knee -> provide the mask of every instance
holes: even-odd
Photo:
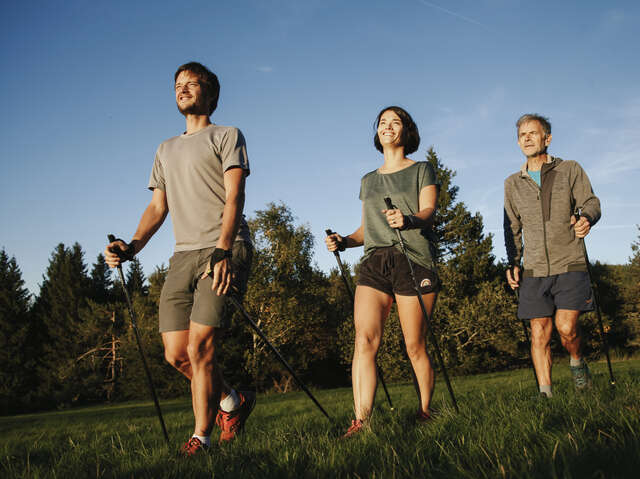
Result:
[[[215,346],[213,342],[207,341],[193,341],[188,344],[187,348],[188,358],[191,363],[195,365],[213,365],[215,358]]]
[[[355,343],[355,350],[360,354],[371,354],[375,355],[378,350],[380,342],[380,338],[374,335],[364,334],[356,334]]]
[[[426,357],[426,344],[422,341],[411,341],[405,343],[407,355],[412,362]]]
[[[167,348],[164,352],[165,359],[170,365],[179,370],[182,370],[189,362],[189,356],[185,350],[171,349]]]
[[[575,339],[578,334],[576,325],[568,324],[558,325],[557,328],[558,334],[565,340],[571,341]]]

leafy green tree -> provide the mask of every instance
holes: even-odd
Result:
[[[640,233],[637,238],[631,245],[632,254],[626,266],[620,273],[618,280],[621,293],[625,320],[629,329],[628,333],[629,339],[628,346],[634,350],[640,349]],[[640,231],[640,224],[637,229]]]
[[[32,331],[31,316],[29,312],[30,294],[24,286],[21,272],[14,257],[9,258],[3,248],[0,252],[0,365],[0,414],[5,414],[23,411],[30,401],[32,387],[35,381],[33,375],[32,345],[30,341]]]
[[[321,382],[336,370],[344,373],[337,360],[338,356],[335,338],[338,322],[342,320],[335,307],[327,299],[330,288],[325,275],[312,264],[313,236],[308,227],[303,225],[295,226],[293,214],[286,205],[270,203],[266,209],[257,211],[255,217],[249,222],[256,248],[253,261],[252,273],[244,303],[248,310],[254,313],[266,335],[298,372]],[[249,344],[244,345],[246,368],[262,388],[272,386],[280,390],[286,390],[293,385],[292,379],[261,341],[255,336]]]

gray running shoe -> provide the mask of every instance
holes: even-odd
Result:
[[[590,389],[592,385],[592,381],[590,372],[586,362],[583,359],[582,365],[578,366],[569,366],[573,377],[576,390],[583,390]]]

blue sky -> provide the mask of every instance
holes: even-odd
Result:
[[[334,266],[334,258],[322,246],[323,230],[328,227],[347,234],[360,224],[359,180],[363,174],[378,167],[382,160],[372,144],[372,123],[380,108],[395,103],[409,110],[421,130],[422,146],[411,158],[420,160],[432,144],[445,164],[456,170],[461,200],[483,215],[487,234],[493,232],[495,256],[503,258],[502,221],[503,180],[524,161],[515,141],[515,120],[524,112],[538,112],[550,117],[554,128],[550,153],[583,164],[603,205],[603,218],[586,241],[592,260],[625,264],[638,237],[640,122],[639,2],[632,1],[593,1],[445,0],[349,1],[244,0],[179,2],[69,1],[4,2],[0,27],[1,94],[3,107],[0,119],[0,247],[16,258],[29,289],[36,294],[55,244],[79,242],[84,248],[89,266],[104,247],[108,232],[130,239],[151,194],[145,189],[158,143],[184,131],[184,120],[175,107],[172,86],[175,67],[189,60],[201,61],[218,74],[222,85],[220,104],[212,119],[218,124],[238,126],[246,136],[252,171],[247,184],[247,215],[273,201],[286,202],[301,223],[308,223],[317,240],[315,260],[324,271]],[[168,220],[140,256],[147,275],[173,253],[173,233]],[[362,252],[354,249],[343,256],[354,263]]]

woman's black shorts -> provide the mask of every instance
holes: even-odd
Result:
[[[396,294],[403,296],[416,296],[415,287],[406,257],[394,246],[376,249],[361,265],[359,271],[358,285],[371,287],[388,294],[392,297]],[[440,283],[436,273],[412,261],[411,263],[421,294],[425,294],[439,291]]]

